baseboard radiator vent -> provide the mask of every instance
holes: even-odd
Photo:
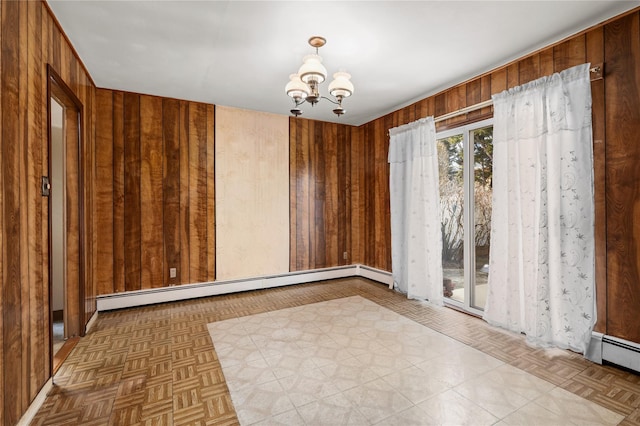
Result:
[[[356,277],[363,277],[389,285],[393,281],[389,272],[361,265],[351,265],[340,267],[319,269],[243,279],[219,281],[182,285],[152,289],[97,296],[97,312],[175,301],[261,289],[273,288],[283,286],[307,283],[341,278]]]
[[[605,362],[611,363],[640,373],[640,344],[600,333],[592,332],[592,338],[588,348],[585,354],[586,358],[594,362],[601,364]]]
[[[611,336],[606,335],[603,337],[602,354],[603,360],[635,371],[640,373],[640,344]]]

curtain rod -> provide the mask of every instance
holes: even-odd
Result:
[[[492,99],[491,99],[448,113],[434,118],[434,122],[438,122],[442,121],[480,109],[486,107],[494,105]],[[602,79],[603,67],[603,63],[594,64],[589,70],[591,81]]]
[[[442,121],[461,115],[489,106],[493,106],[493,101],[490,99],[464,108],[433,118],[435,123]]]
[[[459,116],[479,109],[493,105],[492,99],[490,99],[485,101],[439,116],[434,118],[435,123]],[[591,78],[591,81],[602,79],[603,63],[598,63],[600,64],[595,64],[589,69]]]

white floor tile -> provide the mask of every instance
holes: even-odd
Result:
[[[306,425],[355,425],[359,426],[371,424],[358,409],[346,398],[341,393],[303,406],[298,408],[298,412],[303,419]]]
[[[624,419],[623,415],[614,412],[560,388],[556,387],[548,393],[535,400],[535,403],[556,414],[569,419],[573,424],[580,425],[616,425]]]
[[[374,423],[378,422],[389,416],[405,410],[413,405],[412,402],[402,395],[388,383],[381,379],[378,379],[345,391],[343,394],[366,417],[369,422]]]
[[[355,296],[213,323],[208,326],[241,425],[404,425],[514,425],[541,424],[613,425],[623,420],[622,416],[450,338],[412,321],[359,296]]]
[[[430,374],[414,366],[412,366],[402,370],[397,371],[383,377],[383,380],[390,384],[396,390],[411,401],[413,404],[417,404],[431,397],[446,391],[449,387],[447,384],[436,379],[432,378]]]
[[[454,391],[449,390],[435,396],[417,405],[433,419],[438,425],[469,425],[478,426],[491,425],[498,421],[499,419],[481,407]]]

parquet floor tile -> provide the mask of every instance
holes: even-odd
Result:
[[[385,286],[360,278],[353,278],[248,292],[100,313],[91,331],[81,339],[54,377],[54,386],[32,422],[36,425],[234,425],[239,423],[220,364],[207,328],[208,323],[358,295],[526,372],[625,416],[622,424],[640,426],[640,376],[614,367],[596,365],[569,351],[536,349],[527,345],[522,337],[492,327],[479,319],[448,308],[435,308],[392,291]]]

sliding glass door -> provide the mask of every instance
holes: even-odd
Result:
[[[447,303],[474,313],[481,313],[486,301],[487,283],[489,268],[489,242],[491,219],[493,132],[492,119],[438,133],[438,157],[439,167],[443,249],[442,254],[444,273],[443,287],[445,299]]]

